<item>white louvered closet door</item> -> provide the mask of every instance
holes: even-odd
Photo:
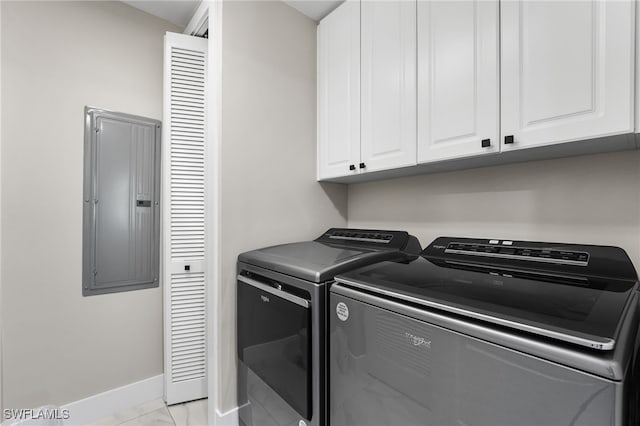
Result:
[[[165,35],[164,90],[163,181],[163,253],[165,401],[171,404],[207,397],[206,314],[205,222],[205,188],[206,110],[205,87],[207,60],[207,39],[171,33]]]

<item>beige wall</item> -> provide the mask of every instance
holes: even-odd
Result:
[[[162,119],[162,75],[163,35],[166,30],[179,31],[177,27],[118,2],[12,2],[2,1],[2,210],[3,374],[4,408],[27,408],[49,403],[63,404],[162,373],[162,309],[160,288],[83,298],[81,292],[83,108],[88,105]]]
[[[328,227],[346,225],[346,187],[338,185],[320,185],[315,180],[316,136],[316,24],[280,1],[248,2],[225,1],[222,13],[222,118],[221,225],[222,233],[221,284],[219,305],[220,321],[220,339],[215,350],[219,350],[218,409],[223,412],[234,407],[236,402],[235,341],[235,276],[237,254],[263,246],[314,238]]]
[[[640,271],[640,151],[621,152],[534,162],[350,185],[348,196],[349,226],[405,229],[416,235],[424,246],[439,236],[461,236],[602,244],[622,246],[628,253]]]

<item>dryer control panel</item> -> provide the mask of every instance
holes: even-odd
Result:
[[[419,253],[421,249],[416,238],[403,231],[374,230],[368,229],[331,228],[314,241],[332,244],[343,244],[351,246],[365,246],[382,249],[386,249],[407,250],[413,253]]]

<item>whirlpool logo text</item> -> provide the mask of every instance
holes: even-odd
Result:
[[[406,331],[405,336],[411,345],[416,346],[421,346],[427,348],[431,348],[431,341],[426,339],[425,338],[414,335]]]

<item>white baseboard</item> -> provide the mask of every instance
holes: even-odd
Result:
[[[238,413],[238,407],[236,407],[223,413],[216,409],[214,411],[216,415],[214,424],[210,422],[208,423],[218,426],[239,426]],[[211,413],[211,406],[209,406],[209,413]]]
[[[115,414],[156,399],[161,399],[163,396],[164,382],[162,374],[117,388],[80,400],[65,405],[60,408],[69,410],[70,418],[63,423],[65,426],[86,424]]]

